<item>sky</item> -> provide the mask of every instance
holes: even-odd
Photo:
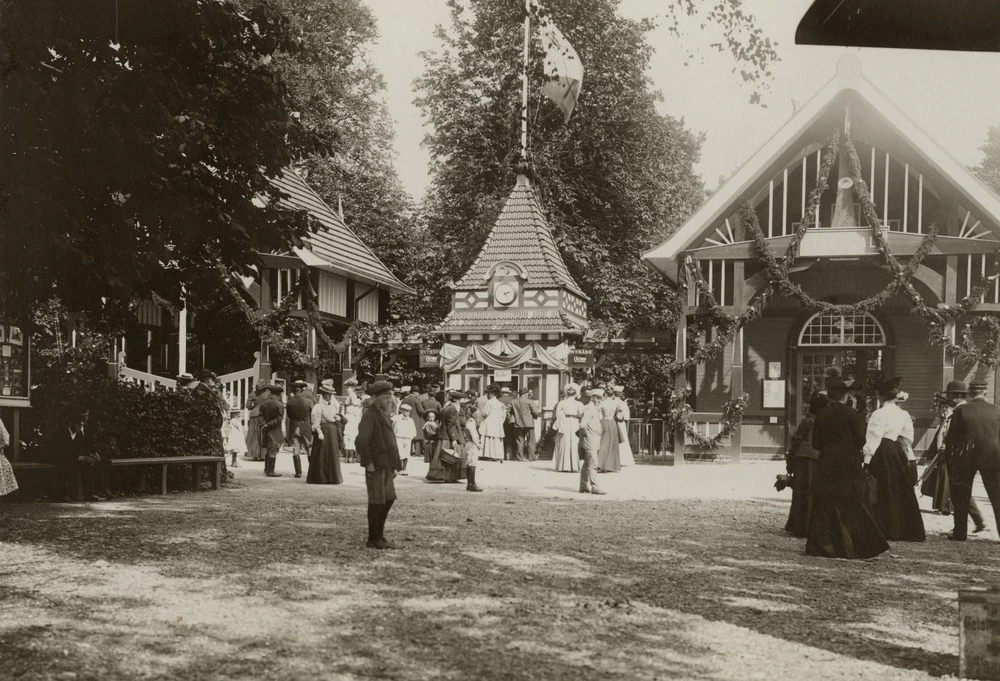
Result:
[[[663,96],[659,112],[683,119],[690,130],[706,133],[701,160],[696,167],[709,189],[716,189],[720,177],[728,177],[789,119],[796,104],[801,106],[835,76],[837,60],[848,51],[860,56],[863,74],[960,162],[970,166],[978,164],[989,126],[1000,125],[1000,54],[803,46],[794,45],[794,29],[812,0],[745,0],[744,6],[776,45],[782,61],[776,65],[762,106],[749,103],[751,92],[733,70],[735,63],[731,56],[715,52],[709,45],[721,34],[711,28],[701,31],[693,20],[680,40],[667,32],[665,20],[648,38],[655,51],[648,74]],[[397,171],[405,188],[416,200],[422,199],[429,182],[427,152],[420,146],[426,128],[414,101],[413,82],[424,69],[419,52],[436,49],[435,26],[450,21],[445,0],[366,0],[377,18],[380,36],[370,55],[386,79],[385,99],[396,126]],[[670,0],[621,0],[621,13],[630,18],[663,17]],[[583,90],[587,87],[585,63]]]

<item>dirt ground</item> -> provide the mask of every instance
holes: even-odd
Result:
[[[243,462],[232,488],[85,504],[0,503],[0,677],[19,679],[553,679],[921,679],[958,674],[957,589],[1000,582],[997,536],[992,530],[963,545],[942,539],[951,519],[924,514],[930,540],[921,544],[894,543],[891,554],[869,561],[824,560],[803,555],[804,543],[782,532],[790,495],[771,488],[780,464],[642,466],[599,477],[609,496],[578,495],[576,475],[551,472],[547,462],[484,464],[478,475],[484,494],[465,493],[463,485],[426,484],[422,462],[396,481],[400,496],[385,533],[398,547],[387,552],[365,549],[365,487],[360,467],[348,465],[342,486],[312,486],[291,477],[264,478],[261,464]],[[287,456],[278,469],[290,473]]]

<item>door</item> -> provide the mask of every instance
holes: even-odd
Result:
[[[808,412],[809,399],[812,394],[824,390],[824,373],[829,366],[838,366],[845,381],[852,385],[861,386],[861,391],[852,391],[850,398],[851,404],[866,418],[878,406],[875,400],[873,388],[881,379],[885,371],[887,354],[884,348],[866,347],[853,347],[847,348],[802,350],[799,354],[799,404],[796,413],[800,421]]]
[[[525,374],[523,378],[525,386],[532,391],[533,399],[540,407],[543,403],[542,384],[542,376],[539,374]],[[536,443],[540,442],[542,434],[543,419],[539,418],[535,420],[535,435]]]

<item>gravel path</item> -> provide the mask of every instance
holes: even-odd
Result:
[[[399,548],[382,552],[365,549],[364,484],[360,467],[347,466],[344,486],[317,488],[294,478],[266,479],[259,464],[243,462],[234,486],[218,492],[195,492],[91,504],[0,503],[0,676],[21,679],[554,679],[922,679],[957,673],[957,588],[1000,582],[995,533],[958,546],[939,538],[950,519],[924,514],[931,540],[922,544],[894,544],[892,554],[870,561],[822,560],[803,555],[804,542],[783,534],[789,497],[770,488],[780,464],[643,466],[601,476],[608,497],[577,494],[577,475],[552,473],[545,462],[481,465],[479,481],[488,491],[469,495],[462,486],[423,483],[421,462],[397,480],[400,497],[386,532]]]

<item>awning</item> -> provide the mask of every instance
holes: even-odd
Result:
[[[566,343],[550,348],[546,348],[534,342],[524,347],[519,347],[506,339],[502,338],[484,346],[473,342],[466,347],[444,343],[440,351],[445,371],[452,372],[460,370],[471,362],[478,362],[491,369],[512,369],[531,361],[536,361],[557,370],[568,371],[567,360],[570,348]]]

